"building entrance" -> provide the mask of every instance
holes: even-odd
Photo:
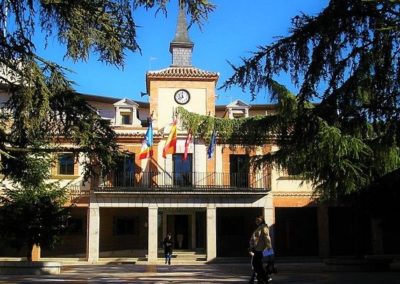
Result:
[[[179,208],[169,209],[170,208],[160,211],[160,221],[159,240],[161,243],[168,232],[172,234],[174,245],[174,250],[203,250],[206,246],[206,215],[204,210],[195,210],[187,208]]]
[[[169,215],[167,219],[167,231],[172,233],[174,241],[174,248],[177,249],[188,249],[189,247],[189,240],[191,240],[191,232],[189,224],[189,215]]]

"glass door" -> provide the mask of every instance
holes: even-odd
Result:
[[[174,186],[181,187],[191,187],[192,185],[192,155],[188,153],[188,156],[186,160],[183,159],[183,154],[174,154],[173,157],[173,168]]]

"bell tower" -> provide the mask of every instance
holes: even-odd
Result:
[[[188,30],[186,18],[182,3],[180,5],[177,26],[175,36],[170,45],[170,51],[172,55],[172,63],[171,67],[184,67],[193,66],[191,61],[192,57],[192,52],[194,45],[190,39],[188,34]]]
[[[146,88],[150,98],[150,111],[153,115],[153,125],[154,129],[161,129],[170,125],[177,107],[182,107],[191,112],[206,115],[215,113],[215,89],[219,74],[214,72],[206,71],[192,66],[192,53],[194,44],[189,37],[186,16],[183,4],[180,4],[175,35],[173,39],[170,43],[169,50],[172,56],[172,62],[170,66],[160,70],[148,71],[146,75]]]

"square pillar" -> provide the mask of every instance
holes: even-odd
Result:
[[[320,205],[317,212],[318,218],[318,226],[319,248],[319,256],[324,258],[329,256],[330,254],[329,225],[329,211],[327,206],[325,205]]]
[[[41,250],[40,246],[34,245],[33,246],[31,254],[31,257],[32,261],[39,261],[41,256]]]
[[[215,205],[213,206],[208,206],[207,209],[206,213],[207,221],[207,261],[210,261],[216,258],[216,254],[217,250],[216,245],[216,209]]]
[[[100,221],[100,210],[98,206],[96,205],[90,204],[89,209],[88,207],[87,234],[87,261],[91,263],[94,263],[98,261],[99,257],[99,243]]]
[[[161,236],[162,234],[162,238],[164,238],[168,232],[167,221],[168,221],[167,217],[168,219],[167,215],[168,216],[166,212],[165,213],[165,209],[162,216],[163,220],[163,230]]]
[[[373,254],[383,254],[384,252],[383,241],[383,237],[382,220],[378,218],[371,218],[371,223],[372,243],[372,250]]]
[[[273,198],[272,193],[269,193],[265,198],[265,204],[263,209],[263,213],[264,219],[269,228],[269,231],[272,242],[272,244],[274,240],[275,214],[273,202]]]
[[[195,249],[196,247],[196,214],[195,212],[190,215],[191,217],[191,249]]]
[[[157,206],[149,206],[148,211],[148,262],[154,262],[157,260],[158,256],[158,210]]]

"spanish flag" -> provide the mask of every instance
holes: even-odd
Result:
[[[152,121],[150,118],[149,122],[149,126],[146,133],[145,138],[142,143],[142,147],[140,153],[139,152],[139,157],[140,161],[142,159],[148,158],[153,156],[153,147],[152,149],[153,143],[153,132]]]
[[[166,158],[166,155],[169,154],[174,154],[176,151],[177,135],[177,131],[176,120],[174,120],[172,127],[165,145],[163,151],[163,157]]]

